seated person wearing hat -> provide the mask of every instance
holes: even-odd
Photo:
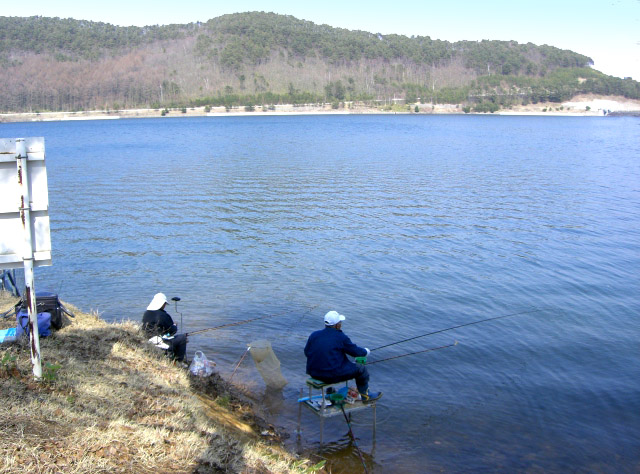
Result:
[[[167,304],[166,296],[162,293],[157,293],[147,308],[142,319],[142,329],[149,338],[149,342],[162,349],[168,350],[168,354],[178,361],[183,361],[186,353],[187,335],[185,334],[176,335],[178,329],[172,318],[164,309]]]
[[[363,402],[368,402],[376,400],[381,397],[382,392],[375,392],[369,393],[368,387],[369,377],[368,371],[365,365],[352,362],[346,356],[363,357],[369,354],[369,349],[360,347],[354,344],[347,335],[343,333],[341,329],[345,316],[341,315],[335,311],[330,311],[324,316],[325,328],[314,332],[310,335],[303,352],[307,358],[306,372],[312,377],[326,383],[335,383],[355,379],[358,391]]]

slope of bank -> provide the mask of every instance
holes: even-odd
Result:
[[[28,341],[0,344],[0,463],[5,473],[88,472],[244,472],[259,473],[316,471],[308,460],[298,460],[282,448],[281,435],[260,416],[259,411],[240,390],[228,384],[216,374],[206,378],[195,377],[145,344],[137,324],[130,322],[108,324],[94,314],[84,314],[71,307],[76,318],[67,318],[62,329],[41,340],[43,381],[34,382]],[[0,293],[0,313],[10,309],[16,299]],[[0,328],[15,327],[15,319],[0,319]]]
[[[376,106],[346,102],[336,108],[331,104],[319,104],[297,105],[289,104],[266,107],[199,107],[176,109],[131,109],[112,111],[100,111],[17,113],[0,114],[0,123],[90,120],[104,120],[140,118],[194,117],[301,115],[346,114],[456,114],[474,113],[473,110],[466,112],[460,104],[414,104],[406,105],[400,103]],[[562,103],[552,103],[548,102],[515,106],[498,110],[495,114],[504,115],[581,116],[624,115],[640,115],[640,101],[617,96],[581,95]]]

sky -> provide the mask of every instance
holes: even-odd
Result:
[[[226,14],[253,11],[272,12],[331,26],[374,33],[429,36],[433,39],[453,41],[464,40],[514,40],[520,43],[546,44],[580,53],[593,59],[595,69],[617,77],[631,77],[640,81],[640,0],[384,0],[319,0],[315,1],[295,0],[272,0],[268,1],[248,0],[136,0],[33,0],[13,1],[7,0],[0,10],[0,16],[39,16],[79,19],[104,22],[122,26],[138,26],[205,21]]]

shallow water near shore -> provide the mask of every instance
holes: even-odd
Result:
[[[274,423],[291,432],[290,448],[319,451],[331,461],[332,472],[357,472],[363,466],[348,438],[345,421],[337,417],[324,423],[324,446],[320,447],[319,423],[312,413],[303,411],[301,441],[296,443],[299,392],[305,383],[303,346],[309,333],[321,327],[323,314],[333,308],[346,315],[344,330],[358,345],[374,348],[425,333],[491,317],[540,310],[421,338],[372,352],[370,362],[459,341],[456,347],[389,360],[370,367],[372,389],[385,392],[378,406],[375,438],[370,411],[355,415],[353,429],[371,472],[489,471],[636,472],[640,469],[640,162],[640,120],[633,118],[446,116],[287,116],[283,117],[226,117],[0,124],[1,138],[44,136],[46,144],[54,266],[36,269],[36,289],[49,289],[84,310],[98,310],[106,320],[138,319],[157,290],[182,299],[167,309],[186,332],[271,314],[275,317],[190,337],[189,354],[202,349],[228,378],[251,341],[270,339],[289,384],[280,392],[268,393],[249,356],[242,361],[232,379],[249,387],[265,405]]]

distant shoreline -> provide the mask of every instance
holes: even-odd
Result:
[[[236,107],[228,109],[224,107],[200,107],[177,109],[171,109],[163,115],[163,109],[153,109],[145,108],[110,111],[48,112],[8,113],[0,114],[0,123],[90,120],[111,120],[135,118],[198,117],[265,116],[324,115],[361,115],[368,114],[393,115],[397,114],[416,115],[486,115],[490,113],[464,113],[462,105],[450,104],[423,104],[397,105],[393,107],[373,107],[347,102],[343,107],[336,109],[329,104],[323,105],[278,105],[265,108],[259,106],[252,110],[247,110],[243,107]],[[590,96],[577,96],[570,101],[559,103],[543,103],[512,107],[494,112],[493,115],[544,116],[585,116],[589,117],[611,115],[625,115],[636,116],[640,115],[640,101],[610,96]],[[414,111],[417,105],[418,112]]]

